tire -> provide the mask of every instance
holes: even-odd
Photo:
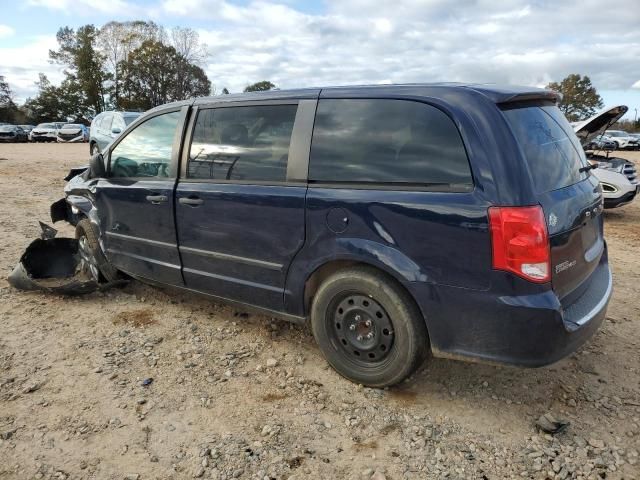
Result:
[[[99,244],[97,230],[87,218],[79,221],[76,227],[75,235],[79,242],[79,251],[84,268],[89,276],[95,280],[100,282],[105,280],[109,282],[119,279],[119,273],[108,261],[104,255]]]
[[[615,146],[615,150],[619,150],[620,149],[620,145],[619,142],[615,141],[614,142]]]
[[[424,320],[413,300],[396,282],[377,270],[367,267],[354,267],[337,272],[323,282],[314,296],[311,312],[311,324],[314,337],[328,363],[340,374],[351,381],[367,386],[381,388],[394,385],[406,379],[422,364],[430,351],[428,334]]]

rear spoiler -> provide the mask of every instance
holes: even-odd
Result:
[[[505,99],[496,103],[502,104],[506,104],[523,102],[538,101],[548,101],[558,104],[562,99],[562,94],[551,90],[543,90],[541,91],[519,93]]]
[[[471,85],[467,87],[483,95],[496,104],[504,105],[523,102],[544,101],[555,103],[559,103],[562,99],[562,94],[551,90],[529,87],[507,86],[503,87],[487,85]]]

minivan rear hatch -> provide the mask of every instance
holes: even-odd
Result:
[[[587,281],[598,265],[604,249],[601,194],[598,182],[584,167],[588,165],[583,149],[570,124],[558,108],[551,101],[532,104],[507,104],[502,107],[503,113],[522,151],[536,192],[538,202],[542,207],[545,215],[550,241],[552,287],[560,299],[568,300],[579,296],[589,286]]]

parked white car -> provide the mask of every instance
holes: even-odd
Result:
[[[587,156],[591,164],[597,164],[598,168],[592,169],[592,173],[600,182],[603,194],[605,208],[614,208],[629,204],[636,196],[640,190],[635,164],[625,159],[617,157],[609,157],[608,153],[605,155],[591,154]],[[628,108],[622,104],[616,107],[604,109],[589,119],[575,124],[573,128],[583,147],[589,145],[603,134],[608,127],[613,124],[627,112]],[[609,139],[615,140],[616,136]]]
[[[636,149],[639,147],[639,143],[638,139],[626,132],[621,130],[606,130],[605,135],[609,137],[613,141],[617,144],[617,149]]]
[[[57,133],[57,142],[61,143],[82,142],[89,142],[89,130],[85,125],[81,124],[65,124]]]
[[[57,132],[64,124],[60,122],[53,122],[49,123],[42,123],[35,127],[31,132],[29,136],[29,140],[35,142],[53,142],[57,141]]]

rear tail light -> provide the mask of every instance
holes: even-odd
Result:
[[[529,206],[525,207],[489,207],[489,219],[492,244],[493,268],[511,272],[532,282],[541,283],[550,281],[550,260],[549,239],[544,214],[540,206]]]

